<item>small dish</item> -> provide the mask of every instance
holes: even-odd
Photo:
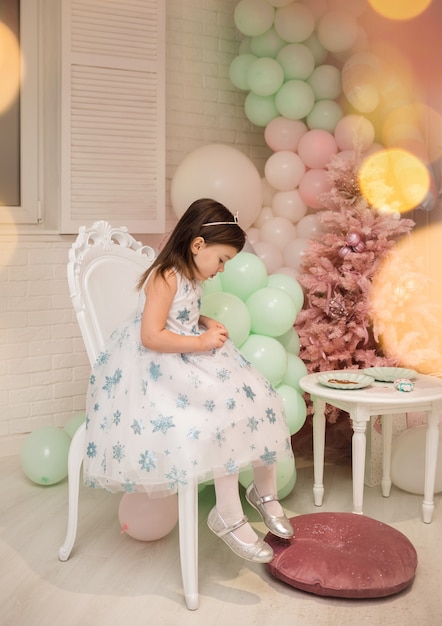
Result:
[[[351,390],[352,389],[360,389],[368,386],[373,383],[373,377],[365,374],[349,370],[344,371],[328,372],[318,375],[317,380],[320,384],[331,388]]]
[[[417,373],[415,370],[410,369],[406,368],[392,367],[371,367],[363,370],[364,373],[372,377],[376,380],[382,382],[393,382],[397,379],[411,379],[415,377]]]

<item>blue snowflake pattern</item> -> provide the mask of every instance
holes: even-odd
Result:
[[[214,401],[212,400],[207,400],[204,404],[205,407],[207,411],[212,412],[214,411],[215,407],[216,406]]]
[[[136,491],[136,483],[132,481],[131,481],[127,478],[124,483],[123,482],[121,486],[124,492],[129,493],[135,493]]]
[[[97,447],[95,443],[93,442],[89,442],[86,453],[88,458],[95,458],[97,454]]]
[[[179,486],[183,485],[187,485],[187,472],[183,470],[178,470],[178,468],[174,465],[171,471],[165,475],[169,482],[169,488],[176,490]]]
[[[176,426],[173,422],[173,416],[169,416],[159,415],[158,419],[150,420],[151,423],[154,427],[152,433],[159,432],[163,434],[167,434],[167,432],[170,428],[174,428]]]
[[[93,407],[93,411],[96,412],[98,412],[100,407],[99,403],[95,403]]]
[[[122,371],[119,369],[117,369],[114,374],[113,376],[106,376],[105,378],[106,382],[102,389],[107,392],[108,398],[110,398],[112,393],[112,391],[116,385],[120,382],[122,375]]]
[[[269,408],[267,409],[266,410],[266,414],[268,421],[272,424],[274,424],[276,421],[276,415],[273,409]]]
[[[197,427],[193,427],[188,431],[187,436],[188,439],[197,440],[199,439],[200,431],[195,428]]]
[[[155,381],[157,381],[162,375],[161,369],[159,364],[155,364],[154,362],[151,362],[149,369],[149,374],[151,379]]]
[[[185,364],[190,363],[190,358],[188,354],[184,353],[180,353],[180,357]]]
[[[231,372],[225,368],[223,368],[217,371],[217,378],[223,382],[224,382],[230,378]]]
[[[123,445],[119,442],[112,447],[112,458],[118,462],[119,464],[125,457],[125,446]]]
[[[134,435],[141,435],[142,431],[145,428],[141,421],[134,419],[133,424],[132,422],[131,428],[133,431]]]
[[[259,422],[253,416],[249,418],[248,417],[247,425],[250,429],[253,433],[253,431],[257,431],[258,429]]]
[[[247,360],[241,353],[237,352],[236,352],[235,357],[241,368],[249,366],[251,364]]]
[[[256,395],[253,391],[249,385],[243,384],[243,386],[242,388],[246,395],[246,397],[254,401],[254,398]]]
[[[89,383],[92,385],[94,385],[96,381],[96,376],[93,374],[91,374],[89,379]]]
[[[260,455],[260,459],[262,460],[265,465],[271,465],[275,463],[276,461],[276,452],[274,451],[270,451],[267,446],[266,446],[264,450],[264,454]]]
[[[113,422],[117,427],[120,423],[121,419],[121,412],[118,410],[117,409],[113,415]]]
[[[121,348],[125,343],[129,336],[129,331],[128,326],[125,326],[121,331],[120,335],[118,339],[118,346]]]
[[[217,447],[222,447],[222,446],[226,440],[226,438],[224,434],[224,431],[218,427],[217,428],[213,436],[214,442],[219,446]]]
[[[177,399],[176,404],[177,408],[180,408],[185,409],[190,404],[188,396],[184,394],[179,394]]]
[[[232,459],[228,459],[230,460],[225,464],[226,473],[230,475],[233,474],[237,474],[239,471],[239,466],[237,462]]]
[[[141,393],[145,396],[147,392],[148,386],[148,381],[143,379],[141,382]]]
[[[232,398],[228,398],[226,401],[226,406],[228,410],[234,410],[236,406],[236,401]]]
[[[100,352],[96,360],[96,365],[99,366],[103,365],[107,363],[110,357],[110,353],[107,351],[103,352]]]
[[[177,321],[184,323],[185,322],[189,321],[190,317],[190,310],[186,308],[179,311],[177,316],[176,317]]]
[[[151,469],[155,469],[156,465],[157,459],[153,453],[146,450],[145,452],[140,454],[139,463],[141,469],[145,471],[150,472]]]

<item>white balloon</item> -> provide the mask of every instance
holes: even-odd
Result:
[[[265,176],[271,186],[278,190],[287,191],[296,187],[302,178],[305,172],[305,166],[298,154],[288,151],[279,151],[270,156],[265,165]]]
[[[404,430],[392,441],[391,468],[391,479],[394,485],[408,492],[415,494],[424,495],[425,454],[427,426],[423,425]],[[439,453],[436,469],[435,487],[434,492],[438,493],[442,491],[442,455]],[[439,435],[439,451],[442,446],[442,433],[440,430]]]
[[[284,217],[275,217],[266,221],[261,228],[261,241],[269,243],[281,249],[288,243],[296,238],[296,229],[292,222]]]
[[[283,264],[283,257],[280,251],[276,245],[264,241],[260,241],[255,244],[254,249],[256,254],[261,260],[264,264],[269,275],[275,272],[275,270]]]
[[[289,243],[285,246],[283,250],[283,254],[284,264],[294,268],[299,271],[301,267],[302,262],[304,253],[307,248],[309,244],[309,240],[305,239],[298,238],[293,241]]]
[[[295,189],[287,191],[281,191],[275,194],[272,205],[272,210],[275,216],[284,217],[290,220],[291,222],[296,223],[307,213],[307,207],[301,197],[298,189]]]
[[[261,228],[265,221],[273,218],[274,216],[271,208],[266,206],[264,206],[261,210],[254,222],[253,226],[259,229]]]
[[[312,235],[317,233],[321,231],[321,225],[317,213],[304,216],[297,224],[296,232],[299,238],[307,239],[311,239]]]

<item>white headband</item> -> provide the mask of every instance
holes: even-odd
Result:
[[[205,223],[201,225],[204,226],[224,225],[231,225],[231,224],[235,225],[239,225],[238,220],[238,210],[235,215],[233,217],[233,221],[225,221],[215,222]]]

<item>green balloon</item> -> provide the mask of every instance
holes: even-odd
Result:
[[[285,81],[294,79],[305,80],[309,78],[315,67],[315,62],[314,55],[308,47],[300,43],[291,43],[284,46],[279,52],[276,59],[283,69]]]
[[[262,260],[255,254],[247,252],[240,252],[231,260],[226,264],[224,272],[220,274],[220,280],[224,291],[234,294],[245,301],[256,290],[266,286],[268,278],[266,267]]]
[[[302,309],[304,301],[304,293],[300,283],[290,276],[285,274],[276,274],[269,275],[267,286],[281,289],[289,295],[293,300],[296,306],[297,314]]]
[[[77,415],[73,417],[65,424],[64,429],[67,434],[72,438],[75,433],[81,424],[85,421],[86,417],[85,413],[82,413]]]
[[[280,289],[271,287],[265,287],[254,292],[246,301],[246,305],[250,314],[251,324],[251,329],[253,333],[275,337],[282,335],[290,329],[294,324],[297,312],[293,299],[284,291]]]
[[[250,65],[248,70],[247,77],[250,90],[260,96],[269,96],[275,93],[281,86],[284,80],[284,74],[280,64],[275,59],[265,57],[263,58],[259,58]]]
[[[279,500],[282,500],[290,494],[294,487],[296,482],[297,476],[296,468],[294,458],[290,458],[279,461],[276,465],[277,481],[277,495]],[[239,483],[246,489],[254,480],[253,469],[248,468],[243,470],[239,474]]]
[[[35,483],[42,485],[50,485],[58,483],[66,477],[68,472],[68,456],[71,439],[65,430],[47,425],[32,432],[25,440],[21,450],[21,460],[22,468],[26,476]]]
[[[280,49],[286,44],[277,33],[273,26],[269,30],[262,34],[251,38],[250,43],[250,48],[252,53],[259,57],[266,57],[275,58]]]
[[[300,351],[300,341],[299,336],[295,329],[291,327],[286,333],[276,338],[286,350],[289,353],[293,354],[298,355]]]
[[[307,124],[310,129],[318,129],[325,130],[333,134],[337,124],[344,115],[343,109],[341,107],[338,103],[332,100],[323,99],[325,100],[318,100],[314,105],[306,120]]]
[[[283,346],[274,338],[262,335],[255,334],[251,334],[241,346],[240,351],[249,362],[274,386],[279,385],[287,368],[287,354]]]
[[[303,391],[299,385],[299,380],[304,376],[308,374],[307,368],[304,362],[296,355],[288,352],[287,355],[288,362],[287,369],[282,379],[282,383],[289,385],[295,389],[302,395]]]
[[[264,127],[275,118],[279,116],[278,110],[275,104],[275,98],[273,95],[265,96],[260,96],[252,92],[250,92],[245,99],[244,108],[246,116],[251,122],[257,126]]]
[[[248,72],[250,65],[258,58],[253,54],[245,53],[247,54],[241,54],[234,58],[229,68],[229,77],[234,86],[239,89],[247,91],[250,89],[248,79]]]
[[[299,392],[291,386],[285,384],[281,384],[276,387],[276,389],[283,399],[290,435],[293,435],[299,431],[305,423],[307,412],[305,400]]]
[[[208,279],[203,282],[203,297],[213,293],[223,292],[223,287],[220,278],[219,273],[212,278]]]
[[[315,102],[315,98],[313,90],[310,85],[301,80],[288,80],[283,84],[274,97],[275,105],[279,115],[291,120],[300,120],[310,114]]]
[[[203,296],[201,306],[201,314],[212,318],[223,324],[227,328],[230,338],[236,347],[240,347],[249,335],[251,326],[249,313],[247,308],[243,301],[233,294],[222,292],[209,294],[208,296]]]

